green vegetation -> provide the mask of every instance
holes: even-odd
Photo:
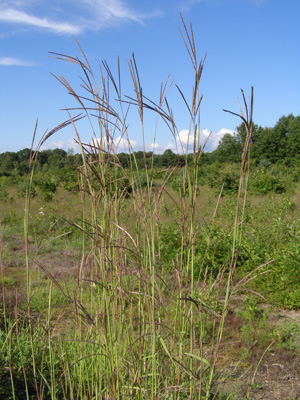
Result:
[[[299,182],[300,176],[300,117],[291,115],[281,117],[273,128],[254,125],[251,140],[251,178],[255,181],[267,181],[263,183],[254,184],[254,187],[266,186],[263,192],[275,191],[279,181],[283,182],[287,179],[295,183]],[[36,158],[35,174],[34,178],[41,190],[48,191],[55,191],[55,187],[59,184],[66,188],[70,185],[75,188],[77,184],[76,168],[80,167],[82,162],[80,154],[73,154],[60,149],[39,151]],[[240,164],[245,140],[245,129],[243,123],[237,126],[235,135],[227,133],[223,136],[216,150],[210,153],[204,153],[198,161],[199,165],[206,168],[201,171],[202,183],[209,183],[211,178],[226,165],[234,167]],[[191,169],[194,161],[192,153],[186,155],[176,154],[169,149],[160,155],[149,152],[140,151],[128,153],[117,153],[119,165],[126,169],[130,168],[133,155],[137,169],[142,170],[146,167],[159,170],[171,167],[184,167],[186,162]],[[10,184],[18,183],[27,177],[30,157],[30,149],[24,149],[16,153],[8,152],[0,153],[0,191]],[[203,170],[213,169],[212,174],[206,173],[203,177]],[[113,160],[113,156],[106,154],[107,159]]]
[[[240,379],[251,369],[243,399],[250,397],[259,365],[271,346],[299,353],[299,323],[269,328],[267,311],[260,310],[264,303],[292,310],[300,309],[299,245],[300,238],[298,141],[300,122],[299,117],[282,117],[274,128],[261,129],[252,123],[253,91],[248,105],[242,92],[245,110],[240,116],[243,121],[235,136],[225,135],[214,153],[205,153],[196,145],[193,152],[177,155],[168,149],[163,155],[141,152],[115,153],[114,136],[116,128],[124,138],[129,139],[126,105],[120,89],[107,64],[102,62],[117,102],[110,101],[104,75],[101,90],[83,53],[83,59],[57,55],[67,61],[76,63],[83,73],[83,94],[76,93],[65,79],[57,77],[78,102],[84,115],[91,119],[95,114],[101,138],[94,145],[82,145],[77,132],[82,154],[76,155],[62,150],[40,151],[41,146],[57,128],[41,139],[35,151],[25,149],[17,153],[0,154],[1,260],[0,365],[0,397],[7,399],[200,399],[217,399],[242,398],[224,384],[243,362]],[[134,57],[129,64],[136,99],[130,99],[130,106],[137,108],[143,133],[143,109],[150,109],[166,123],[175,138],[178,132],[166,98],[168,82],[163,87],[158,104],[148,101],[142,94],[137,66]],[[191,133],[198,134],[201,97],[198,90],[204,61],[198,63],[192,33],[183,25],[195,75],[193,95],[188,107],[191,118]],[[237,334],[241,348],[235,354],[232,328],[228,321],[234,311],[243,322]],[[249,357],[256,344],[265,347],[254,367]],[[235,367],[230,371],[224,365],[224,358]]]

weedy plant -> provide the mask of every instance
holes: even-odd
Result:
[[[204,147],[200,147],[200,82],[205,59],[198,62],[192,28],[188,29],[182,19],[183,28],[181,35],[192,64],[195,80],[190,104],[178,87],[190,116],[190,132],[193,136],[192,167],[188,163],[188,148],[181,147],[185,161],[183,166],[166,169],[160,172],[161,179],[158,185],[153,182],[155,165],[146,161],[144,135],[144,110],[149,110],[166,124],[174,138],[178,138],[178,130],[166,96],[170,88],[169,79],[161,86],[159,102],[155,103],[144,95],[134,54],[128,64],[133,84],[135,97],[122,96],[120,64],[116,80],[107,63],[102,63],[101,90],[96,80],[89,63],[81,49],[82,59],[65,55],[52,53],[53,57],[75,64],[83,71],[82,83],[83,95],[77,93],[63,76],[56,76],[78,103],[81,115],[71,116],[73,109],[67,109],[69,120],[45,134],[30,159],[30,171],[27,189],[25,223],[27,282],[27,306],[26,327],[31,349],[31,367],[22,362],[27,399],[31,398],[29,384],[35,388],[36,399],[207,399],[218,398],[219,387],[214,377],[223,343],[224,325],[231,297],[260,273],[261,265],[237,283],[233,280],[241,243],[249,170],[249,148],[252,131],[253,89],[248,104],[242,92],[245,112],[238,115],[244,122],[247,134],[241,165],[233,232],[232,250],[227,262],[219,266],[219,273],[212,277],[207,266],[206,258],[212,244],[210,233],[207,239],[207,246],[201,257],[197,251],[196,232],[200,229],[196,214],[196,205],[201,195],[198,190],[199,163]],[[78,269],[77,286],[71,290],[38,261],[38,254],[29,255],[28,232],[31,192],[35,159],[42,144],[54,133],[68,124],[72,124],[82,156],[82,165],[78,171],[80,192],[82,201],[82,214],[72,228],[82,231],[82,256]],[[32,261],[43,270],[50,280],[47,317],[42,321],[37,320],[31,306],[33,291],[31,279]],[[127,119],[128,109],[136,107],[140,118],[145,160],[143,168],[139,167],[130,142]],[[161,220],[164,211],[177,227],[177,249],[167,264],[163,253]],[[83,143],[75,122],[84,117],[89,120],[93,136],[92,143]],[[128,168],[124,169],[118,157],[117,146],[114,139],[116,134],[128,142]],[[53,307],[52,286],[57,286],[66,301],[58,317]],[[175,197],[169,191],[167,183],[175,173],[181,186],[180,196]],[[7,329],[7,343],[11,343],[14,336],[20,337],[19,330]],[[14,370],[10,363],[12,398],[17,398],[13,380]],[[44,343],[42,354],[36,355],[36,339]],[[118,101],[112,104],[108,89],[110,84]],[[210,228],[211,233],[221,197],[220,194]],[[94,130],[93,117],[97,120],[98,131]]]

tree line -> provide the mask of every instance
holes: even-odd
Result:
[[[273,128],[268,127],[266,128],[253,124],[253,132],[251,142],[251,157],[253,161],[258,162],[265,160],[273,164],[282,163],[288,166],[295,164],[299,164],[300,160],[300,115],[295,117],[292,113],[291,115],[281,117]],[[237,129],[236,135],[232,135],[228,133],[223,136],[216,150],[210,154],[210,160],[224,162],[240,162],[242,150],[246,136],[245,126],[242,123]]]
[[[265,159],[269,164],[282,164],[289,166],[300,163],[300,115],[295,117],[291,113],[290,115],[281,117],[273,128],[268,127],[264,128],[254,124],[251,142],[251,157],[254,165]],[[140,169],[144,168],[146,163],[148,168],[154,167],[159,168],[166,168],[170,166],[182,166],[186,162],[193,163],[193,155],[189,153],[186,157],[175,153],[169,148],[162,154],[154,154],[151,152],[136,151],[133,156],[127,153],[118,153],[117,155],[120,165],[124,168],[130,168],[133,162]],[[245,126],[242,124],[237,127],[234,135],[227,133],[222,137],[216,150],[212,152],[204,152],[198,162],[202,164],[225,163],[237,163],[241,161],[241,155],[246,136]],[[59,175],[68,174],[82,164],[81,155],[61,149],[55,149],[53,150],[44,150],[38,152],[35,166],[37,172],[44,173],[51,171]],[[28,173],[29,162],[31,151],[27,148],[16,152],[5,152],[0,154],[0,176],[10,177],[15,179]]]

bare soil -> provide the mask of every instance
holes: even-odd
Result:
[[[217,372],[217,378],[214,383],[214,388],[225,394],[231,394],[233,399],[246,399],[249,388],[251,388],[249,399],[256,400],[264,399],[269,400],[296,400],[300,399],[300,354],[277,346],[276,340],[266,352],[267,347],[256,343],[250,344],[240,339],[243,322],[237,314],[236,309],[230,309],[226,319],[226,335],[223,342],[231,342],[229,346],[225,344],[220,354],[220,372]],[[297,323],[300,327],[300,311],[277,309],[270,312],[268,323],[272,326],[282,326],[284,322],[290,322]]]

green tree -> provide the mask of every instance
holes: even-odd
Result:
[[[281,117],[273,128],[259,128],[256,133],[254,144],[254,155],[257,160],[266,159],[273,163],[284,162],[289,164],[300,160],[300,116],[295,117],[291,113],[290,115]]]
[[[168,149],[162,154],[161,159],[161,166],[163,167],[167,167],[177,165],[178,159],[177,155],[174,153],[173,153],[171,149]]]
[[[285,131],[286,141],[286,158],[288,163],[299,162],[300,160],[300,116],[294,117],[291,113],[288,117],[283,117],[278,121],[277,125],[278,125],[277,129],[281,129]]]
[[[18,157],[16,153],[12,152],[7,152],[0,154],[0,176],[10,176],[18,163]]]
[[[238,126],[236,127],[236,131],[237,139],[242,145],[243,148],[244,146],[247,135],[245,124],[243,122]],[[252,131],[250,143],[254,144],[257,138],[257,133],[259,128],[258,125],[257,125],[253,123],[252,126]]]
[[[242,150],[242,143],[240,138],[241,137],[236,134],[233,135],[229,133],[226,133],[219,142],[218,146],[216,150],[216,160],[222,162],[238,162],[241,160]]]
[[[28,172],[29,166],[29,162],[31,150],[28,147],[17,152],[18,162],[19,163],[18,167],[21,175],[26,175]]]

